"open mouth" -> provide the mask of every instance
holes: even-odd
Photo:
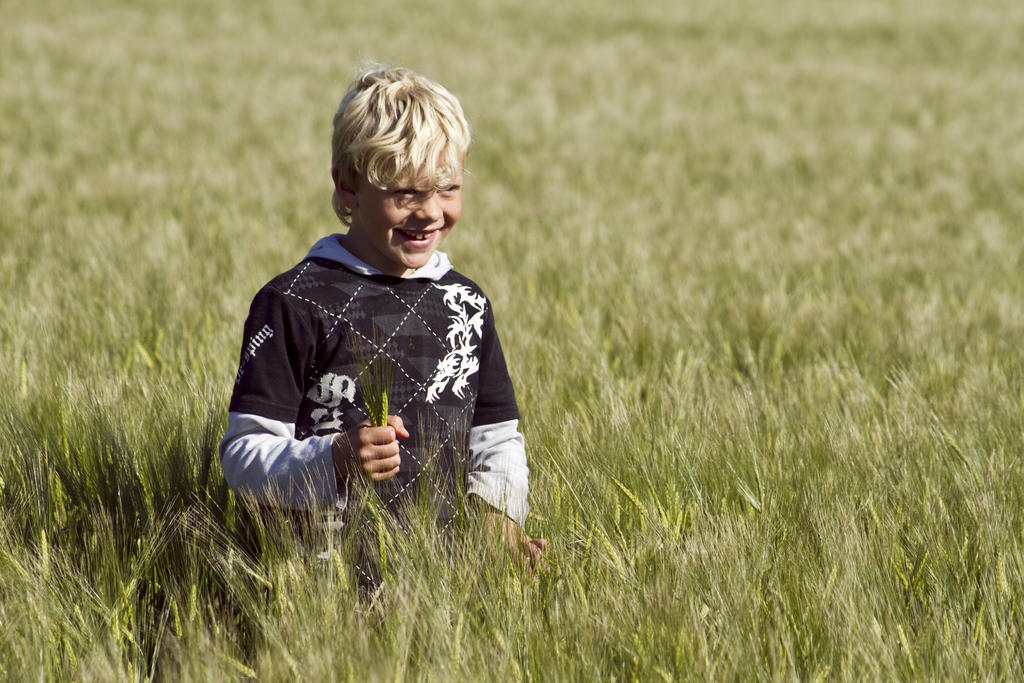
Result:
[[[407,241],[418,243],[425,243],[429,242],[437,231],[433,230],[421,232],[415,232],[399,229],[395,231],[397,232]]]

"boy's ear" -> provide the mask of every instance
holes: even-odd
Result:
[[[348,186],[340,177],[340,170],[335,167],[331,169],[331,174],[335,189],[342,202],[350,211],[357,207],[357,201],[354,189]]]

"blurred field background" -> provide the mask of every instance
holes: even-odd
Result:
[[[1024,677],[1024,192],[1024,4],[1006,1],[560,2],[160,2],[2,2],[0,77],[0,679],[262,678],[349,679],[1011,679]],[[390,588],[375,600],[360,599],[342,559],[326,565],[285,533],[254,552],[244,539],[254,531],[223,484],[216,456],[250,297],[263,282],[300,259],[319,236],[340,230],[330,206],[330,116],[358,65],[369,58],[410,66],[446,83],[462,100],[474,131],[464,216],[444,248],[491,296],[518,393],[532,469],[530,532],[550,538],[549,569],[532,582],[512,564],[486,560],[470,527],[458,562],[447,563],[425,538],[405,540]]]

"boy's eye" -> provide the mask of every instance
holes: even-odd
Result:
[[[396,195],[407,196],[414,196],[419,193],[417,190],[410,188],[403,188],[394,191]]]

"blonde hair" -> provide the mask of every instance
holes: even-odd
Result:
[[[413,187],[424,174],[432,188],[439,188],[452,184],[457,177],[470,147],[470,131],[458,99],[444,87],[420,74],[405,68],[377,66],[363,72],[349,87],[333,119],[332,168],[337,170],[339,182],[354,190],[364,181],[381,189]],[[335,189],[332,204],[340,219],[347,224],[350,220],[350,212]]]

